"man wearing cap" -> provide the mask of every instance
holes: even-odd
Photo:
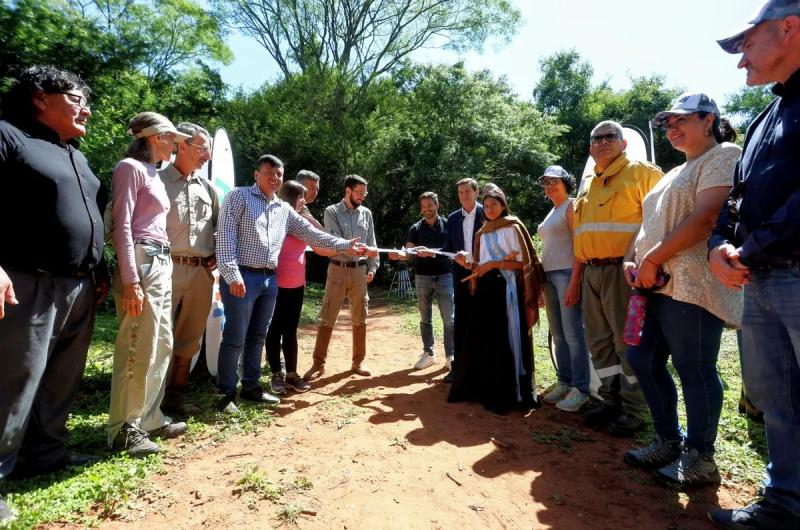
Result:
[[[78,147],[77,139],[86,134],[86,124],[91,115],[86,84],[74,74],[47,66],[35,66],[24,71],[4,97],[0,130],[0,167],[6,200],[0,212],[0,223],[5,228],[0,253],[0,340],[3,366],[0,372],[0,483],[12,472],[33,475],[88,462],[87,458],[69,454],[65,444],[67,436],[66,422],[81,379],[94,323],[96,296],[104,296],[108,288],[107,276],[102,282],[92,281],[103,261],[103,219],[106,194]],[[0,526],[14,517],[0,496]]]
[[[585,423],[594,428],[608,428],[608,433],[617,436],[631,436],[642,427],[649,412],[635,376],[625,357],[625,345],[622,340],[630,290],[624,278],[622,267],[623,258],[642,221],[642,202],[647,194],[663,175],[659,168],[646,162],[629,160],[624,152],[627,145],[620,125],[612,121],[603,121],[593,128],[590,138],[590,153],[595,163],[593,174],[589,175],[575,202],[574,270],[584,267],[581,283],[582,310],[585,326],[585,335],[594,367],[601,382],[598,392],[603,402],[586,412]],[[581,275],[573,274],[571,279],[573,291]]]
[[[367,285],[372,282],[379,265],[374,224],[371,211],[362,205],[368,193],[368,182],[359,175],[347,175],[344,180],[344,199],[338,203],[327,207],[324,214],[324,229],[334,236],[359,239],[367,247],[363,250],[369,257],[362,255],[338,255],[330,258],[315,345],[312,366],[303,377],[308,381],[319,378],[325,373],[325,365],[332,331],[345,298],[349,300],[352,325],[352,371],[358,375],[370,377],[371,373],[363,364],[366,354],[366,319],[368,315],[368,298]]]
[[[709,243],[709,261],[712,272],[728,287],[744,290],[742,373],[747,391],[755,405],[763,410],[769,456],[763,498],[742,509],[712,511],[709,515],[713,522],[723,528],[800,529],[800,312],[800,192],[798,139],[800,135],[800,1],[772,0],[765,3],[743,31],[718,42],[727,53],[743,53],[738,66],[746,69],[746,85],[751,86],[773,83],[776,97],[748,128],[741,157],[735,169],[734,184],[727,204],[722,209]]]
[[[255,183],[249,187],[237,187],[226,196],[220,211],[217,238],[217,257],[220,273],[220,290],[225,310],[225,320],[219,354],[217,383],[222,396],[217,406],[222,412],[233,413],[238,411],[236,404],[239,360],[243,355],[243,369],[241,398],[260,403],[277,404],[280,400],[262,389],[259,382],[261,358],[267,332],[273,314],[278,291],[275,270],[285,236],[291,234],[312,246],[355,255],[364,252],[357,238],[348,240],[333,236],[315,228],[288,204],[280,200],[276,194],[283,181],[284,166],[282,161],[273,155],[263,155],[256,161],[254,173]]]
[[[444,347],[448,369],[454,354],[453,329],[453,280],[450,261],[447,257],[419,250],[414,261],[415,280],[420,318],[420,331],[423,344],[423,352],[414,366],[417,371],[429,367],[435,363],[434,338],[432,320],[432,306],[435,295],[443,325]],[[438,215],[439,202],[437,193],[428,191],[419,195],[419,204],[423,218],[410,227],[406,240],[405,248],[441,249],[447,246],[447,225],[445,220]],[[390,259],[403,260],[408,259],[408,254],[394,253],[389,254]]]
[[[192,357],[199,351],[212,301],[213,277],[211,270],[216,266],[214,237],[219,209],[219,201],[215,190],[208,180],[201,177],[197,172],[211,157],[211,146],[210,135],[206,129],[193,123],[181,123],[176,126],[178,131],[189,136],[187,140],[178,143],[175,161],[158,172],[170,201],[170,208],[166,220],[166,228],[169,239],[173,262],[172,283],[172,317],[173,339],[172,366],[162,407],[165,412],[181,416],[200,411],[193,407],[185,407],[184,396],[188,383]]]
[[[471,310],[472,296],[470,292],[469,283],[461,281],[472,273],[471,268],[474,261],[472,254],[474,237],[483,224],[483,206],[477,201],[479,190],[478,182],[472,178],[463,178],[456,183],[458,196],[461,208],[450,213],[447,219],[447,243],[446,250],[457,254],[451,268],[454,290],[454,357],[451,361],[450,371],[444,379],[445,382],[452,382],[453,376],[452,364],[462,350],[467,333],[467,324]]]

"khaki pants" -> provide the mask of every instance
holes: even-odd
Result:
[[[206,266],[192,266],[181,264],[173,264],[172,283],[172,314],[173,336],[173,354],[178,357],[185,358],[190,358],[199,352],[212,302],[212,291],[214,279],[212,273]]]
[[[621,405],[622,410],[629,415],[644,419],[650,414],[637,380],[625,357],[626,347],[622,340],[631,288],[625,283],[621,263],[601,266],[587,265],[584,270],[582,282],[582,309],[586,342],[591,354],[592,362],[601,382],[598,394],[608,405],[615,406]]]
[[[365,325],[368,314],[368,303],[369,299],[367,290],[366,269],[365,265],[349,268],[329,264],[327,274],[325,289],[320,316],[320,326],[333,327],[336,323],[340,309],[345,298],[349,300],[351,318],[353,327]]]
[[[115,346],[111,387],[111,401],[107,431],[110,446],[122,425],[127,423],[147,431],[152,431],[170,423],[171,419],[163,415],[160,408],[163,398],[172,349],[172,332],[171,319],[172,263],[169,255],[148,256],[144,245],[135,244],[135,259],[145,297],[143,311],[138,317],[133,317],[122,309],[123,288],[119,272],[114,276],[114,295],[117,313],[120,324]]]

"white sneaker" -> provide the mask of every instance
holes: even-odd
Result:
[[[448,372],[452,370],[453,357],[448,355],[447,357],[446,355],[446,368]]]
[[[415,365],[414,364],[414,369],[419,370],[424,369],[431,366],[435,363],[435,355],[427,353],[428,352],[424,352],[420,357]]]
[[[588,401],[589,397],[587,394],[583,394],[581,391],[574,387],[572,387],[566,397],[556,403],[556,407],[562,411],[571,412],[577,412]]]
[[[570,386],[564,383],[558,382],[550,388],[547,392],[543,397],[543,400],[548,403],[556,403],[560,401],[568,394],[570,390]]]

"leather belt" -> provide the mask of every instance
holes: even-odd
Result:
[[[173,263],[195,267],[198,266],[208,267],[211,260],[210,258],[195,257],[185,256],[181,256],[173,255],[172,257]]]
[[[155,251],[155,254],[163,254],[167,255],[170,254],[170,247],[159,242],[154,240],[148,239],[140,239],[134,241],[134,243],[149,247],[153,251]]]
[[[268,276],[275,274],[275,269],[271,268],[258,268],[239,265],[238,268],[242,271],[257,273],[262,274]]]
[[[359,266],[367,266],[367,260],[362,260],[355,262],[350,261],[348,262],[344,262],[336,260],[330,259],[329,260],[330,263],[337,266],[347,268],[355,268]]]
[[[622,263],[624,258],[622,257],[613,257],[609,258],[594,258],[590,259],[585,262],[587,265],[598,266],[602,266]]]

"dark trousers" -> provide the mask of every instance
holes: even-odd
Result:
[[[268,363],[273,374],[281,371],[280,353],[282,344],[287,374],[297,371],[298,344],[297,333],[304,296],[304,286],[295,288],[278,288],[278,294],[274,313],[266,338],[266,350]]]
[[[67,419],[83,373],[95,316],[92,283],[90,278],[55,277],[44,274],[19,272],[7,270],[20,305],[12,306],[6,304],[6,317],[0,320],[0,358],[3,364],[0,375],[0,481],[10,473],[18,459],[27,466],[44,469],[66,457]]]

